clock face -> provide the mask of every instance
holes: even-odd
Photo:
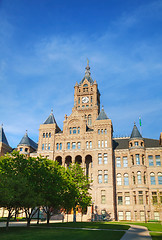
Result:
[[[82,103],[88,103],[89,102],[89,98],[87,97],[82,97]]]

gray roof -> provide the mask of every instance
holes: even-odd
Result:
[[[31,139],[29,138],[27,132],[25,134],[18,145],[19,146],[20,145],[24,145],[29,146],[36,150],[38,147],[37,143],[36,143]]]
[[[89,61],[87,61],[87,65],[85,69],[86,69],[84,78],[83,78],[79,84],[80,86],[84,81],[86,78],[90,83],[91,84],[95,83],[94,82],[90,75],[92,74],[90,72]]]
[[[116,139],[113,139],[113,148],[116,149],[128,149],[129,147],[129,142],[130,138],[120,138]],[[161,147],[159,141],[160,140],[153,139],[143,138],[144,142],[144,147],[147,148],[152,148]]]
[[[103,105],[101,111],[99,114],[96,120],[103,120],[108,119],[108,118],[104,110]]]
[[[55,123],[56,125],[56,121],[52,112],[51,113],[44,123],[42,124],[54,124]]]
[[[8,142],[3,129],[3,126],[0,126],[0,142],[1,142],[9,146]]]
[[[134,125],[130,138],[142,138],[142,136],[139,131],[135,123],[134,124]]]

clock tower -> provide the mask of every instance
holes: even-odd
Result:
[[[100,112],[100,91],[99,93],[97,82],[92,80],[91,76],[89,64],[89,62],[87,59],[87,64],[84,78],[83,78],[79,84],[76,82],[74,89],[75,89],[74,96],[74,108],[78,113],[80,115],[84,116],[87,121],[87,123],[88,127],[92,127],[94,122],[97,118]]]

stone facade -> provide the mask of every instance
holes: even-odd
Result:
[[[100,112],[100,91],[99,93],[97,82],[91,79],[89,63],[87,65],[85,75],[81,82],[74,85],[74,105],[71,116],[65,115],[65,119],[63,123],[63,131],[59,128],[52,112],[43,124],[40,125],[38,147],[37,151],[30,153],[30,142],[28,145],[28,153],[32,156],[42,156],[58,162],[63,166],[68,167],[70,163],[78,162],[84,169],[86,174],[92,182],[91,187],[91,191],[93,204],[92,209],[92,214],[95,218],[98,215],[103,215],[110,219],[127,220],[133,220],[142,221],[151,219],[162,220],[162,168],[161,164],[162,154],[162,132],[159,140],[143,138],[139,132],[135,124],[134,125],[131,136],[126,138],[113,138],[113,128],[111,120],[107,116],[102,107]],[[25,147],[24,141],[18,145],[18,149]]]

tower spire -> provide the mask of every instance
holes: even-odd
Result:
[[[90,70],[89,63],[89,59],[87,57],[87,65],[85,69],[86,69],[85,74],[85,76],[90,76],[91,75]]]

